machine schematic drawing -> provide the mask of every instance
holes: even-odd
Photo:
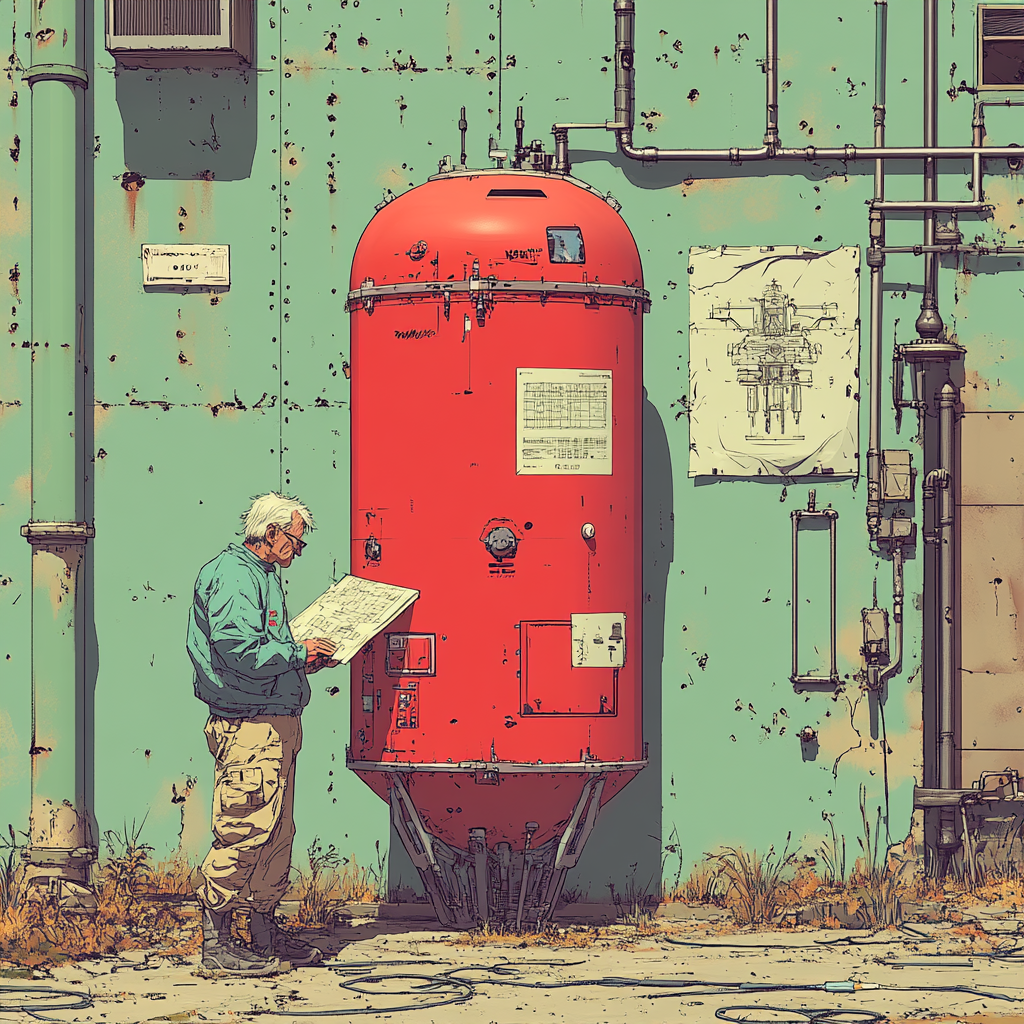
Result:
[[[746,406],[750,419],[750,429],[746,436],[747,441],[805,440],[798,432],[803,405],[802,390],[813,386],[813,367],[822,353],[822,347],[811,332],[817,331],[822,322],[835,322],[834,303],[817,306],[798,306],[773,279],[760,297],[752,297],[753,307],[713,307],[711,317],[746,332],[742,340],[728,343],[728,355],[737,370],[737,383],[746,389]],[[821,313],[808,325],[800,323],[802,309]],[[748,328],[743,321],[752,318],[753,324]]]
[[[510,166],[477,171],[442,159],[438,175],[380,207],[356,246],[348,298],[352,342],[352,573],[421,592],[419,598],[352,661],[351,739],[346,764],[390,805],[392,822],[441,920],[447,927],[536,926],[548,920],[604,804],[647,764],[642,729],[641,387],[643,314],[649,307],[637,247],[613,199],[556,169],[538,141],[526,149],[519,140]],[[404,453],[401,459],[379,457],[384,450]]]
[[[855,474],[857,470],[858,349],[857,246],[818,251],[796,246],[732,247],[694,247],[690,251],[690,357],[689,362],[690,476],[782,476],[806,474]]]

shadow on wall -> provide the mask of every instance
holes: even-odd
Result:
[[[119,66],[116,72],[116,97],[124,126],[124,156],[126,168],[147,178],[166,179],[240,180],[250,177],[257,141],[257,83],[255,71],[227,69],[200,71],[186,68],[150,69],[131,69]]]
[[[564,889],[570,893],[575,889],[583,902],[612,902],[611,883],[617,895],[625,900],[637,892],[661,898],[662,811],[662,667],[664,652],[666,591],[669,568],[674,556],[673,489],[671,459],[666,433],[660,414],[644,393],[643,412],[643,705],[643,735],[648,744],[648,766],[629,782],[625,790],[603,806],[592,835],[584,849],[577,868],[568,873]],[[390,890],[405,889],[404,900],[423,891],[417,872],[392,824],[389,842],[388,877]]]
[[[662,832],[662,687],[667,579],[674,552],[673,478],[669,444],[661,416],[644,391],[643,411],[643,736],[648,745],[648,766],[629,782],[625,790],[603,807],[577,869],[567,875],[566,890],[579,889],[583,902],[606,902],[612,899],[609,882],[625,905],[630,896],[646,895],[661,898]]]

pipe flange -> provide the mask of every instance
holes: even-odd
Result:
[[[50,521],[32,521],[20,528],[21,535],[32,545],[45,545],[57,543],[68,544],[84,544],[95,537],[95,528],[93,524],[82,522]]]
[[[63,64],[37,64],[26,69],[23,74],[23,80],[28,83],[30,87],[40,81],[60,81],[86,89],[89,84],[89,76],[87,71],[76,66]]]

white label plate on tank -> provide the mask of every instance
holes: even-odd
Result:
[[[516,417],[516,470],[518,475],[612,475],[612,370],[549,368],[517,368]]]
[[[625,661],[625,624],[626,618],[624,613],[583,613],[571,615],[572,667],[623,668]]]
[[[142,246],[142,256],[145,287],[162,286],[201,286],[221,288],[228,288],[230,284],[229,245],[164,245],[148,244]]]

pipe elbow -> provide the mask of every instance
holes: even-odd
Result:
[[[950,474],[945,468],[939,468],[931,471],[927,474],[923,488],[924,497],[934,497],[936,488],[946,488],[949,486]]]
[[[619,149],[622,154],[630,159],[646,162],[657,162],[659,153],[658,149],[654,147],[634,147],[632,143],[631,135],[625,132],[621,132],[618,137]]]

